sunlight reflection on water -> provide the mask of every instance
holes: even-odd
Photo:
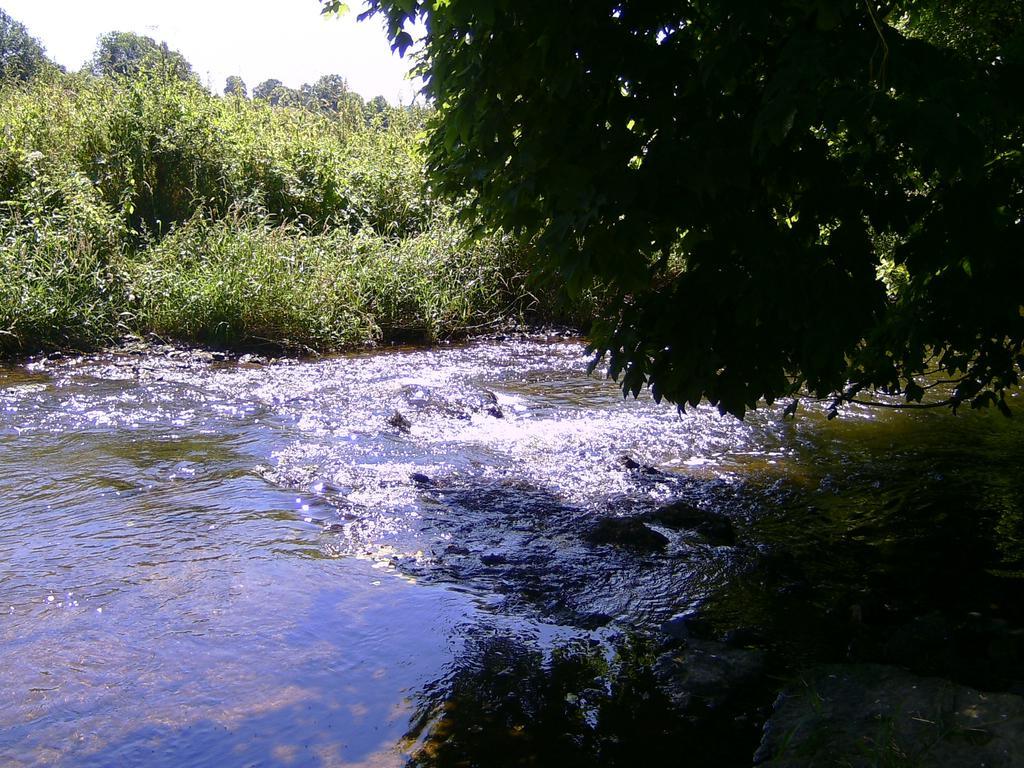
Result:
[[[0,758],[7,764],[103,765],[140,761],[150,765],[283,764],[392,764],[401,762],[400,738],[408,726],[407,698],[453,662],[467,626],[530,635],[543,625],[494,613],[481,591],[419,585],[402,565],[427,564],[429,539],[415,521],[429,512],[411,473],[448,483],[510,475],[565,502],[597,508],[600,499],[630,492],[632,486],[615,459],[626,451],[647,463],[736,440],[737,428],[722,421],[719,435],[702,444],[687,430],[671,429],[676,416],[649,404],[609,401],[605,384],[580,378],[585,363],[577,345],[527,343],[355,356],[261,367],[199,364],[163,356],[114,355],[34,364],[5,374],[0,384],[0,490],[4,502],[0,549],[2,670],[0,674]],[[411,419],[408,434],[386,425],[395,409]],[[502,418],[485,412],[490,390]]]
[[[412,705],[457,671],[468,637],[524,638],[544,649],[568,638],[607,639],[620,626],[651,625],[698,605],[759,553],[755,546],[713,546],[666,529],[667,551],[624,555],[589,545],[579,535],[594,515],[633,514],[678,497],[749,520],[767,498],[826,538],[873,523],[873,515],[909,507],[925,485],[947,491],[945,472],[974,467],[988,508],[1005,511],[1000,542],[1010,559],[1019,555],[1018,492],[1011,472],[990,472],[999,458],[1012,464],[1020,433],[977,414],[940,424],[929,414],[904,419],[854,407],[836,424],[814,403],[797,420],[783,421],[779,409],[755,413],[743,424],[704,406],[681,416],[644,398],[623,400],[612,383],[586,376],[583,346],[569,342],[519,341],[353,355],[261,365],[217,362],[182,351],[43,361],[0,370],[0,763],[6,765],[394,765],[403,763]],[[793,539],[800,536],[780,513],[766,521]],[[814,493],[815,507],[793,499],[795,489]],[[746,485],[761,488],[763,495],[733,493]],[[828,504],[845,487],[842,503]]]
[[[568,342],[520,341],[245,365],[174,354],[113,354],[0,369],[0,606],[0,760],[6,764],[289,765],[400,765],[412,696],[450,671],[469,631],[524,636],[547,644],[582,632],[558,621],[573,612],[654,620],[697,604],[720,582],[737,556],[669,533],[671,557],[650,554],[629,566],[579,541],[578,529],[587,516],[648,509],[696,488],[692,480],[716,481],[719,490],[751,475],[817,484],[827,472],[816,462],[832,438],[820,409],[788,423],[775,411],[756,413],[743,424],[703,406],[682,416],[645,398],[623,400],[612,383],[586,376],[583,346]],[[567,573],[565,585],[543,581],[555,557]],[[858,410],[847,423],[876,418]]]

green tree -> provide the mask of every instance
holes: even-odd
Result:
[[[307,92],[312,102],[322,111],[337,113],[349,97],[356,94],[352,94],[344,77],[335,74],[321,76],[313,85],[304,85],[303,90]]]
[[[197,78],[189,63],[180,52],[170,49],[166,42],[157,43],[153,38],[129,32],[114,31],[100,37],[94,54],[88,66],[95,76],[129,76],[137,74],[144,69],[158,67],[178,78],[193,80]]]
[[[369,123],[375,120],[380,120],[382,125],[385,126],[389,125],[388,115],[390,107],[386,99],[382,95],[378,95],[366,102],[364,106],[365,119]]]
[[[283,83],[277,79],[272,78],[264,81],[255,86],[253,90],[253,99],[269,101],[273,93],[278,89],[283,87]]]
[[[253,91],[254,98],[268,101],[272,106],[295,107],[317,112],[338,120],[349,127],[354,127],[366,123],[365,105],[361,95],[349,90],[346,78],[336,74],[329,74],[321,77],[312,84],[306,83],[296,90],[284,86],[279,80],[271,79],[259,84]]]
[[[235,95],[246,99],[248,95],[246,84],[240,76],[234,75],[227,78],[224,90],[224,95]]]
[[[28,80],[46,67],[51,66],[39,41],[30,36],[25,26],[0,9],[0,81],[21,80]]]
[[[472,197],[471,215],[535,243],[547,269],[576,293],[596,285],[611,297],[592,331],[593,346],[628,393],[643,389],[682,405],[706,399],[732,414],[805,391],[842,403],[873,389],[902,394],[907,405],[921,405],[927,373],[938,371],[954,382],[948,405],[994,403],[1007,413],[1006,390],[1019,385],[1024,339],[1024,88],[1024,11],[1016,0],[782,0],[772,3],[748,0],[371,0],[369,13],[385,14],[394,47],[403,53],[412,43],[410,22],[426,22],[419,66],[436,111],[428,146],[430,169],[438,190]]]
[[[363,99],[359,94],[349,90],[347,81],[341,75],[331,74],[323,76],[311,85],[304,85],[301,92],[304,98],[304,106],[335,118],[352,127],[363,124],[365,120]]]

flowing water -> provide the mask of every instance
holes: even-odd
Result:
[[[831,423],[815,407],[792,421],[768,411],[741,423],[704,408],[682,415],[646,400],[622,400],[613,384],[587,376],[583,346],[571,340],[518,339],[423,350],[395,350],[308,361],[231,360],[187,350],[143,348],[84,358],[41,360],[0,370],[0,765],[401,766],[413,755],[424,765],[439,753],[423,748],[442,708],[481,666],[507,664],[516,647],[530,649],[530,664],[543,668],[552,649],[579,648],[606,657],[626,630],[652,631],[675,615],[700,616],[714,634],[742,630],[786,665],[843,654],[900,655],[888,626],[942,620],[968,649],[936,662],[941,672],[1012,690],[1024,661],[1017,658],[1024,565],[1022,429],[993,414],[897,414],[852,410]],[[596,518],[638,514],[678,498],[729,517],[738,532],[736,545],[718,545],[684,530],[659,529],[669,542],[651,549],[595,545],[581,535]],[[1010,634],[1008,652],[975,652],[971,641],[991,643],[993,623]]]

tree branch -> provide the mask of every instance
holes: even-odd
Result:
[[[958,404],[960,401],[954,398],[949,398],[945,400],[932,403],[889,403],[877,401],[867,401],[851,398],[843,401],[849,403],[872,407],[878,407],[902,410],[918,410],[931,409],[943,407],[949,407]]]

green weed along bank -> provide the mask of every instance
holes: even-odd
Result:
[[[274,228],[245,220],[215,222],[196,221],[167,237],[143,259],[127,262],[127,281],[136,327],[168,336],[230,346],[268,341],[319,350],[339,349],[369,341],[392,340],[430,341],[464,332],[508,312],[526,310],[516,266],[509,258],[512,250],[496,240],[464,246],[462,231],[444,223],[408,238],[389,238],[364,230],[354,234],[341,229],[320,235],[307,235],[286,226]]]
[[[520,315],[529,309],[511,247],[495,239],[464,246],[462,231],[442,224],[408,238],[390,238],[365,230],[354,234],[340,229],[317,236],[250,216],[217,221],[199,218],[182,226],[151,247],[135,253],[110,253],[86,237],[74,243],[47,231],[34,241],[25,236],[7,239],[0,251],[0,346],[6,356],[52,348],[89,349],[111,343],[124,334],[155,332],[162,336],[229,347],[265,344],[324,352],[385,340],[428,341],[464,333],[506,315]]]
[[[528,294],[523,288],[525,252],[498,235],[469,243],[454,208],[431,197],[417,147],[423,116],[395,109],[375,124],[355,127],[306,110],[211,95],[199,85],[154,71],[117,79],[49,72],[26,84],[9,84],[0,90],[0,352],[6,356],[55,348],[89,349],[108,344],[127,333],[155,332],[182,340],[227,345],[265,343],[327,351],[367,342],[394,339],[427,341],[456,334],[528,308]]]

